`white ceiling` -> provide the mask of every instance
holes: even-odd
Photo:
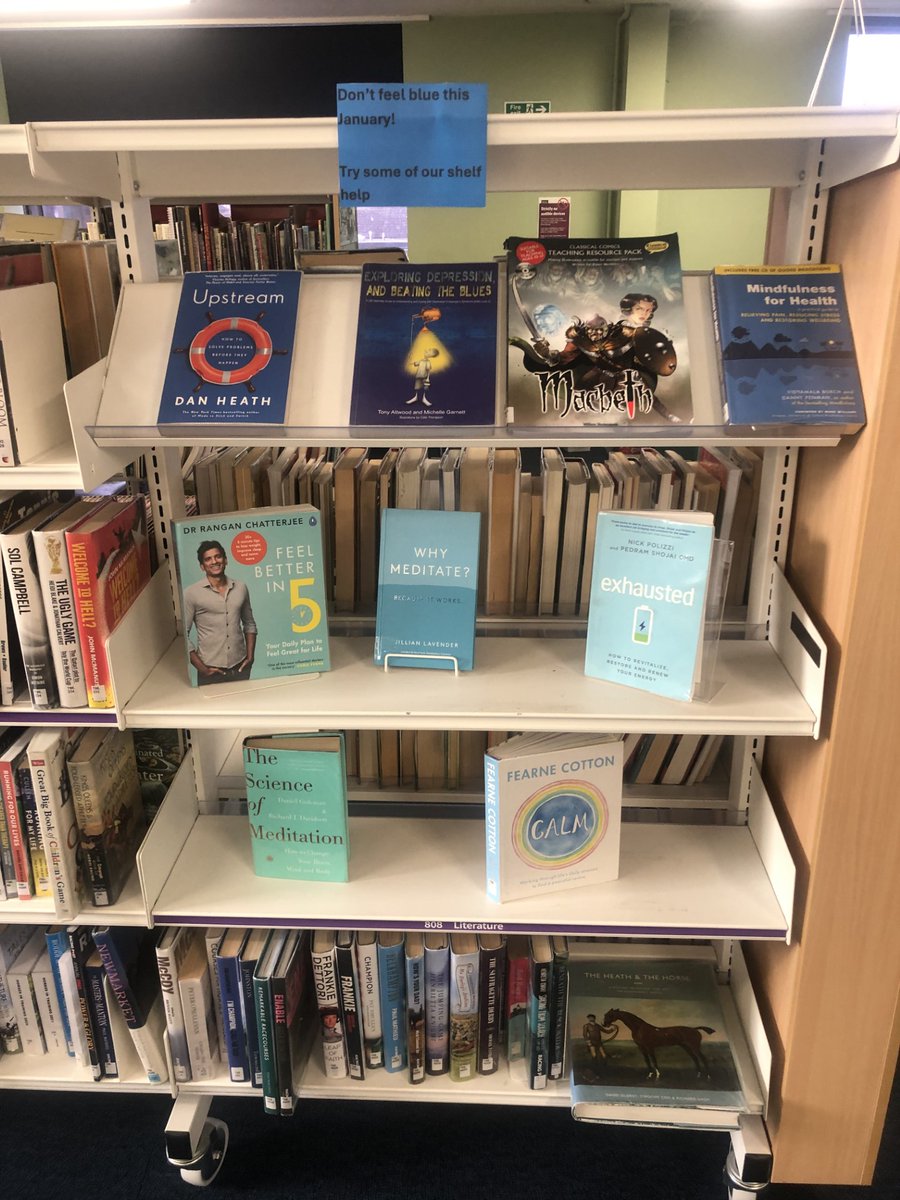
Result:
[[[337,23],[424,19],[430,16],[474,16],[561,13],[584,13],[588,10],[621,11],[628,6],[621,0],[373,0],[222,0],[191,0],[187,4],[167,8],[161,4],[134,9],[122,16],[122,4],[92,8],[89,0],[76,6],[72,0],[60,0],[58,8],[68,7],[69,12],[35,12],[40,8],[53,9],[52,0],[18,3],[28,12],[4,13],[5,4],[14,5],[14,0],[0,1],[0,28],[94,27],[116,25],[176,25]],[[837,11],[839,0],[668,0],[670,8],[696,11],[740,7]],[[863,13],[870,15],[888,13],[900,15],[900,0],[863,0]],[[852,11],[852,0],[845,0],[848,14]],[[650,3],[654,0],[632,0],[632,4]]]

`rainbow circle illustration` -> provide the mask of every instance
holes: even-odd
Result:
[[[195,335],[189,348],[189,361],[193,370],[206,382],[220,384],[236,384],[248,381],[265,368],[272,359],[272,343],[270,335],[257,321],[242,316],[213,320]],[[224,331],[241,331],[250,338],[255,348],[254,354],[247,363],[233,370],[223,371],[209,362],[207,351],[213,338]]]
[[[604,796],[595,786],[582,780],[570,780],[549,784],[531,795],[520,807],[513,820],[511,832],[513,846],[518,857],[531,868],[545,870],[559,870],[572,867],[590,855],[606,834],[608,826],[608,807]]]

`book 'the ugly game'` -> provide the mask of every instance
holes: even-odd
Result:
[[[322,557],[321,514],[309,505],[255,510],[173,522],[189,675],[192,685],[237,683],[252,679],[306,675],[329,669],[330,662]]]
[[[510,237],[507,242],[508,423],[515,426],[579,427],[609,425],[633,426],[691,422],[692,410],[681,270],[677,234],[646,238],[586,239]]]
[[[184,277],[157,420],[159,425],[208,423],[217,424],[283,424],[285,418],[296,325],[301,274],[297,271],[271,271],[263,272],[189,272]]]
[[[380,263],[363,265],[351,405],[351,423],[365,426],[396,425],[494,425],[496,409],[498,267],[494,262],[455,264]]]

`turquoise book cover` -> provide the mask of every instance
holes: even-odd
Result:
[[[388,1072],[401,1072],[407,1069],[407,1043],[406,976],[404,934],[398,931],[384,931],[378,934],[377,952],[382,1033],[384,1049],[384,1065]]]
[[[453,670],[455,662],[460,670],[471,670],[474,664],[475,614],[479,548],[480,515],[476,513],[388,509],[382,515],[375,644],[375,664]]]
[[[330,666],[324,574],[321,519],[318,511],[307,504],[174,521],[175,553],[182,604],[183,626],[190,682],[199,686],[322,672]]]
[[[698,682],[704,627],[704,612],[714,534],[711,513],[677,513],[665,518],[642,512],[603,512],[598,515],[587,632],[585,674],[680,700],[691,700]]]
[[[258,876],[325,882],[346,882],[349,877],[349,844],[344,737],[340,732],[256,736],[244,739],[243,756],[247,793],[249,825],[254,871]]]

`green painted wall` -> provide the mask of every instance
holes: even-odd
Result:
[[[404,71],[407,82],[451,81],[488,83],[488,112],[502,112],[506,100],[550,100],[553,112],[606,110],[612,107],[618,14],[594,13],[500,18],[444,18],[404,25]],[[537,193],[489,193],[485,209],[411,209],[409,215],[410,258],[419,261],[483,261],[501,253],[504,239],[511,235],[534,235],[537,231]],[[572,194],[571,236],[596,236],[607,233],[608,195],[592,192]]]

